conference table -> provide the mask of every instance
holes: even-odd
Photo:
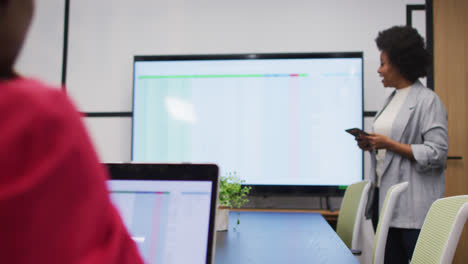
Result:
[[[266,263],[270,264],[279,263],[293,264],[298,263],[312,264],[316,263],[351,264],[359,262],[326,221],[320,213],[271,212],[258,212],[230,211],[229,216],[229,226],[228,231],[217,231],[216,236],[215,264],[240,264],[254,263],[259,264]],[[239,218],[239,225],[236,223]],[[236,230],[232,230],[236,225]]]

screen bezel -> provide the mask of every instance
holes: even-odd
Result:
[[[198,181],[211,182],[212,184],[211,190],[212,194],[210,205],[209,227],[206,257],[206,263],[209,264],[214,263],[215,247],[215,219],[217,207],[219,178],[219,169],[217,165],[213,164],[177,164],[133,163],[105,163],[110,175],[110,180],[140,180],[144,181],[159,180],[182,181]]]
[[[205,60],[236,60],[279,59],[316,59],[339,58],[357,58],[362,60],[361,100],[362,104],[362,109],[364,112],[364,57],[362,51],[354,51],[352,52],[322,52],[300,53],[254,53],[232,54],[196,54],[174,55],[135,55],[133,63],[133,85],[132,114],[135,110],[135,65],[137,62],[152,61],[168,61]],[[300,195],[335,196],[342,196],[347,186],[345,185],[244,185],[251,187],[250,195],[255,196],[288,195]],[[132,119],[131,160],[133,160],[134,155],[133,151],[134,147],[134,116]],[[362,173],[361,180],[364,179],[364,153],[362,153]],[[361,124],[361,128],[363,128],[364,115],[362,113]]]

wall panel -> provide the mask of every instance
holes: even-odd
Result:
[[[468,37],[466,33],[468,32],[468,2],[464,0],[437,0],[433,2],[434,26],[434,69],[435,91],[441,98],[447,108],[448,116],[449,148],[449,156],[458,156],[463,158],[460,160],[448,160],[446,174],[446,196],[461,195],[468,195],[468,168],[466,160],[468,157],[468,142],[467,138],[468,130],[468,122],[467,122],[468,110]],[[468,225],[465,224],[465,230],[462,234],[453,263],[466,263],[468,258]]]
[[[113,162],[130,161],[131,157],[131,118],[125,117],[102,117],[98,118],[84,118],[88,130],[92,141],[102,162]]]
[[[54,85],[57,87],[61,87],[61,82],[63,50],[64,20],[64,0],[42,0],[40,1],[35,1],[36,8],[34,18],[28,34],[22,51],[15,66],[17,70],[20,74],[37,78]]]

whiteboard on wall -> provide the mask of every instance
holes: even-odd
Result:
[[[316,0],[276,1],[263,0],[249,1],[224,1],[212,0],[194,1],[172,0],[136,0],[132,1],[118,0],[104,0],[98,1],[83,0],[71,2],[70,13],[70,29],[69,66],[67,84],[69,90],[83,112],[132,111],[132,55],[265,53],[364,51],[364,63],[365,111],[376,111],[391,90],[382,88],[377,72],[380,57],[374,41],[378,31],[394,25],[402,25],[406,23],[406,4],[424,4],[423,0],[405,0],[383,1],[368,0],[350,1],[339,0],[321,1]]]

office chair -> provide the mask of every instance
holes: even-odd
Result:
[[[411,263],[416,264],[421,263],[425,264],[446,263],[452,263],[459,239],[468,216],[468,195],[462,195],[439,199],[433,203],[426,217],[418,239],[416,244]]]
[[[374,240],[373,260],[373,264],[383,264],[384,262],[385,250],[390,222],[392,217],[396,201],[400,194],[408,188],[408,182],[404,182],[392,186],[388,191],[385,198],[383,206],[381,210],[376,232]]]
[[[337,227],[336,232],[346,245],[346,246],[352,250],[353,254],[358,255],[361,253],[357,246],[357,241],[362,217],[364,213],[364,210],[367,200],[368,191],[370,187],[370,181],[360,181],[362,182],[355,183],[348,186],[345,192],[340,209],[340,211],[337,222]]]

